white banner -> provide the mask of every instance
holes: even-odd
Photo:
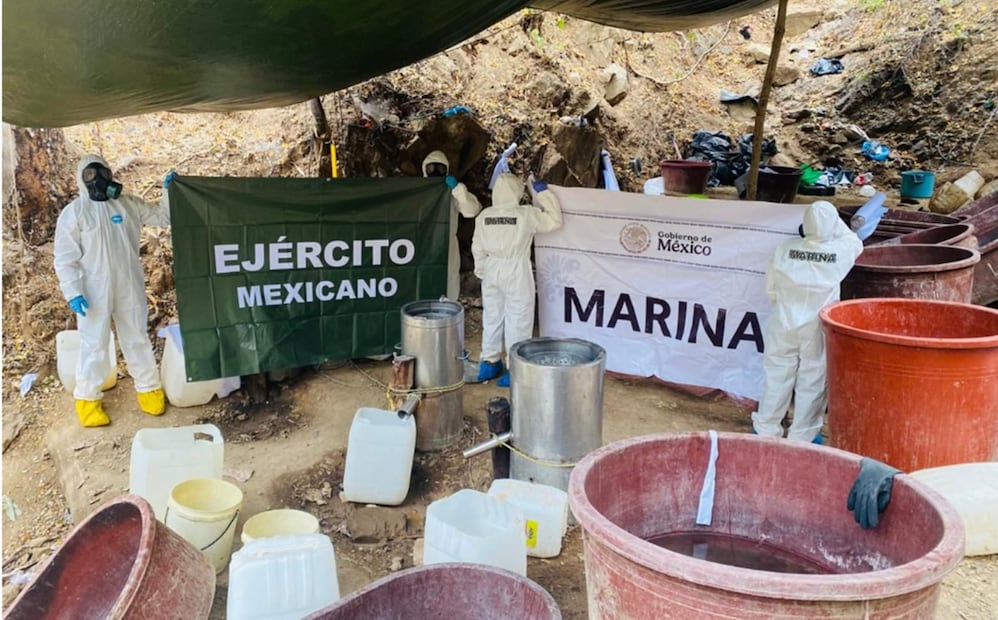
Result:
[[[553,187],[564,210],[564,226],[560,230],[534,238],[541,336],[580,338],[599,344],[607,350],[607,370],[646,377],[653,375],[665,381],[720,389],[735,395],[758,400],[762,392],[763,327],[770,308],[765,292],[765,272],[777,243],[796,234],[806,205],[679,198],[588,189]]]

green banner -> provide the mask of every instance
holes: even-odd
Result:
[[[177,298],[188,380],[205,380],[316,364],[331,359],[342,359],[390,353],[401,339],[400,307],[411,301],[437,298],[445,293],[451,194],[442,180],[418,178],[361,179],[228,178],[177,177],[169,187]]]

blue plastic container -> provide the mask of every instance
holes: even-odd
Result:
[[[931,172],[912,170],[914,171],[906,171],[901,173],[901,185],[900,194],[902,198],[926,199],[931,197],[934,189],[935,174]]]

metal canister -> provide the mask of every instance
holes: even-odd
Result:
[[[415,358],[415,389],[423,392],[416,416],[416,450],[433,451],[448,447],[460,438],[463,427],[463,381],[464,313],[463,306],[456,302],[445,300],[427,300],[408,303],[401,308],[401,352]]]

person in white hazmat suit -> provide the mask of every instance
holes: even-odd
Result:
[[[140,410],[151,415],[159,415],[165,412],[165,398],[147,329],[147,307],[143,267],[138,255],[141,225],[168,226],[170,222],[165,193],[163,204],[155,206],[131,195],[121,193],[122,185],[114,181],[108,163],[98,155],[86,155],[79,162],[75,176],[81,194],[63,209],[57,221],[54,246],[54,263],[61,290],[70,307],[76,313],[80,340],[80,349],[74,394],[76,412],[83,427],[105,426],[111,422],[103,407],[101,387],[110,363],[108,351],[112,319],[119,344],[135,384]],[[171,173],[164,182],[164,188],[175,175]]]
[[[752,416],[754,430],[758,435],[783,437],[782,421],[794,396],[794,412],[787,438],[805,442],[822,443],[820,432],[827,403],[825,341],[818,314],[822,307],[839,300],[841,283],[863,250],[861,239],[841,220],[835,207],[827,201],[818,201],[808,207],[804,214],[801,236],[780,243],[767,270],[766,290],[773,309],[764,331],[764,366],[765,386],[757,411]]]
[[[530,252],[535,234],[554,231],[562,226],[561,206],[557,198],[544,181],[536,181],[531,185],[535,205],[520,205],[524,192],[524,184],[516,175],[505,173],[498,176],[492,192],[492,204],[476,218],[472,247],[475,264],[475,273],[482,281],[482,342],[478,381],[485,381],[502,375],[497,385],[508,388],[509,376],[503,373],[502,353],[504,341],[507,349],[517,342],[532,337],[535,311],[535,283],[530,260]]]
[[[458,219],[458,214],[462,215],[467,218],[475,218],[483,208],[475,195],[469,192],[464,184],[457,181],[455,177],[449,174],[449,160],[442,151],[437,150],[432,152],[422,161],[423,177],[445,177],[445,182],[451,190],[451,209],[448,258],[446,298],[457,302],[460,291],[460,253],[457,239]]]

